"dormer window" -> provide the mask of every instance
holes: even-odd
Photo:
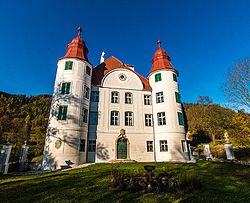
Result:
[[[65,64],[65,70],[72,70],[73,62],[74,61],[66,61]]]

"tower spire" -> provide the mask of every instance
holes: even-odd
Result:
[[[88,50],[88,49],[84,41],[81,36],[82,28],[79,26],[77,29],[77,31],[78,35],[69,43],[66,49],[67,49],[65,56],[62,58],[77,58],[83,60],[88,61],[88,56],[87,58]]]
[[[161,41],[162,40],[158,39],[157,44],[158,44],[158,48],[161,48]]]
[[[166,52],[166,51],[161,48],[161,42],[160,38],[157,42],[158,45],[158,49],[156,51],[152,60],[152,67],[149,74],[150,74],[155,71],[163,69],[174,69],[170,62],[170,58]]]
[[[77,29],[78,35],[79,37],[80,33],[81,35],[82,29],[79,25]]]

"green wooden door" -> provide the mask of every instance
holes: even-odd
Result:
[[[127,159],[127,140],[125,139],[119,139],[117,143],[117,159]]]

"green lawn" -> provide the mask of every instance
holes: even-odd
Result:
[[[250,202],[250,166],[235,165],[230,163],[217,163],[201,161],[194,164],[182,164],[160,163],[153,163],[156,167],[154,174],[156,176],[160,174],[170,174],[174,175],[187,174],[191,174],[196,176],[201,180],[202,186],[198,189],[188,193],[149,193],[121,191],[110,186],[111,173],[115,168],[119,171],[125,171],[132,174],[144,173],[143,163],[105,164],[95,164],[82,169],[78,169],[62,172],[55,172],[38,175],[22,176],[6,176],[0,175],[0,202],[90,202],[144,202]]]

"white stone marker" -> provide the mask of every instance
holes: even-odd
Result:
[[[8,173],[9,163],[9,159],[12,147],[12,145],[8,143],[6,143],[5,145],[4,143],[2,150],[1,149],[0,162],[0,169],[2,173],[3,171],[3,174],[7,174]]]
[[[204,148],[204,154],[206,158],[206,160],[211,160],[213,158],[210,150],[209,144],[203,144]]]
[[[225,145],[224,145],[226,153],[227,159],[228,160],[234,160],[235,158],[233,150],[233,148],[232,144],[230,144],[229,140],[229,136],[227,130],[225,130],[224,133],[224,137],[226,141]]]
[[[24,167],[27,157],[29,146],[27,146],[26,140],[24,145],[22,145],[22,146],[19,158],[19,171],[24,171]]]

